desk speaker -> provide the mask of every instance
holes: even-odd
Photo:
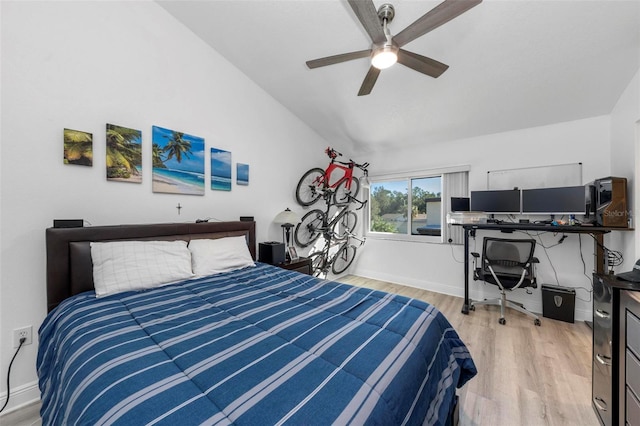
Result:
[[[276,265],[280,264],[285,262],[285,252],[284,243],[277,242],[273,241],[274,242],[269,242],[259,243],[259,261],[265,263]]]

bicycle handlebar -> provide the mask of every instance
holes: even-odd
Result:
[[[368,171],[367,169],[370,164],[371,163],[367,162],[360,164],[357,163],[351,159],[347,162],[338,161],[336,158],[343,155],[343,154],[330,147],[325,148],[325,153],[328,155],[332,162],[336,162],[340,164],[350,166],[354,166],[359,168],[363,171],[365,175],[368,175]]]

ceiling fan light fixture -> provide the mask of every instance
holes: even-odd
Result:
[[[397,49],[395,49],[391,46],[385,46],[375,52],[371,60],[371,65],[379,69],[385,69],[390,67],[397,62]]]

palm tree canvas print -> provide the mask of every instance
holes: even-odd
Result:
[[[152,150],[153,192],[192,195],[204,195],[204,139],[194,136],[152,125]]]
[[[238,185],[245,185],[243,186],[249,185],[249,166],[250,165],[246,164],[237,163],[237,166],[236,181]]]
[[[63,132],[64,134],[64,164],[71,164],[87,166],[92,166],[92,161],[93,157],[92,146],[93,142],[91,133],[75,130],[65,128]]]
[[[211,189],[214,190],[230,191],[231,189],[232,176],[231,175],[232,171],[231,164],[231,152],[215,148],[211,148]]]
[[[142,160],[141,131],[111,124],[106,124],[106,170],[107,180],[138,183],[142,183]]]

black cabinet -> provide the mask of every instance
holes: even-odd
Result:
[[[618,425],[617,412],[618,403],[616,390],[617,380],[616,368],[617,364],[614,360],[614,353],[616,349],[613,344],[613,328],[617,315],[614,311],[613,298],[614,291],[609,276],[594,274],[593,279],[593,335],[592,380],[592,403],[601,423],[606,426]]]
[[[636,291],[621,290],[619,315],[620,319],[619,336],[619,365],[618,392],[620,396],[619,401],[620,424],[635,426],[640,425],[640,292]]]
[[[607,426],[640,426],[640,283],[634,283],[618,280],[615,275],[607,275],[593,274],[593,349],[592,372],[592,405],[601,424]]]

